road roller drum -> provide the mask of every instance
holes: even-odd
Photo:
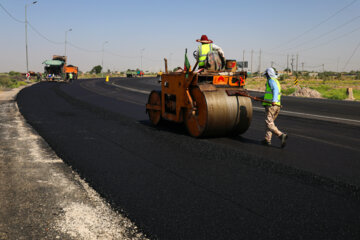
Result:
[[[244,133],[249,128],[252,118],[252,103],[249,98],[240,96],[228,96],[225,89],[218,89],[215,91],[206,91],[202,92],[199,87],[193,87],[190,92],[194,102],[195,110],[189,109],[186,114],[185,124],[188,130],[189,134],[195,137],[213,136],[236,135]]]

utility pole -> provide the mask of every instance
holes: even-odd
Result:
[[[291,73],[293,73],[294,65],[294,55],[292,55],[291,60]]]
[[[289,73],[289,54],[287,54],[287,73]]]
[[[259,77],[261,77],[261,50],[260,48],[259,55]]]
[[[253,50],[251,50],[251,75],[253,72]]]
[[[169,65],[170,71],[172,71],[171,68],[172,70],[171,65],[172,61],[172,57],[173,53],[170,53],[169,61]]]
[[[141,54],[141,60],[140,71],[144,70],[142,68],[142,63],[143,51],[146,49],[144,48],[140,50]]]
[[[103,68],[104,51],[104,45],[108,43],[108,41],[104,41],[106,42],[103,42],[102,47],[102,58],[101,65],[102,69],[101,67],[102,71],[102,73],[104,69]]]
[[[324,64],[322,64],[322,71],[324,74]]]
[[[245,50],[243,50],[243,58],[242,67],[242,71],[244,71],[244,62]]]
[[[302,71],[304,71],[304,62],[301,63],[302,67]]]
[[[66,56],[66,52],[67,42],[67,32],[69,32],[73,30],[71,28],[66,31],[65,32],[65,47],[64,56]]]
[[[28,64],[28,44],[27,29],[28,22],[27,17],[27,5],[29,4],[25,4],[25,36],[26,52],[26,73],[30,72],[29,71]],[[31,4],[35,4],[38,2],[36,1],[35,1]]]
[[[296,73],[298,73],[298,53],[296,56]]]

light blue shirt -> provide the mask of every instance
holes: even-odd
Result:
[[[279,89],[277,83],[271,78],[268,79],[268,80],[270,88],[271,88],[273,96],[273,98],[272,102],[278,102]]]

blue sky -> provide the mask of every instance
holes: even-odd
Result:
[[[25,0],[0,0],[0,4],[8,10],[11,15],[20,21],[24,21],[24,5],[28,4],[28,21],[42,34],[51,41],[47,41],[30,28],[28,29],[29,61],[29,70],[42,71],[42,62],[55,54],[64,55],[65,30],[72,29],[68,34],[67,55],[70,63],[79,66],[82,71],[88,71],[94,66],[102,63],[102,46],[105,40],[104,69],[121,70],[143,66],[144,70],[157,71],[163,68],[163,58],[167,57],[171,68],[183,65],[185,47],[188,48],[189,59],[194,63],[192,53],[197,47],[196,39],[205,34],[224,50],[226,58],[241,60],[245,50],[245,60],[251,61],[251,50],[253,50],[253,71],[259,70],[259,50],[262,49],[261,67],[262,71],[272,63],[279,69],[286,67],[288,57],[299,55],[299,70],[304,65],[305,70],[321,70],[324,63],[325,70],[350,70],[360,70],[360,47],[356,49],[360,42],[360,1],[348,0],[307,0],[301,1],[277,0],[269,1],[263,0],[243,1],[229,0],[224,2],[209,0],[187,1],[141,0],[135,1],[117,0],[64,0],[60,1],[48,0],[40,0],[34,5]],[[0,8],[0,72],[14,71],[26,71],[25,53],[25,25],[14,20]],[[141,62],[141,51],[143,56]]]

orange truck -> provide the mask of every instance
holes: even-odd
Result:
[[[77,80],[78,76],[78,67],[76,66],[70,65],[66,65],[64,69],[65,69],[66,78],[69,80],[70,80],[69,76],[70,76],[71,73],[73,75],[72,80]]]

